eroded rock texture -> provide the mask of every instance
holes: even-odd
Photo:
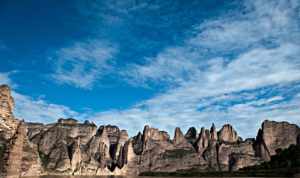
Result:
[[[275,154],[277,149],[283,149],[292,144],[300,143],[300,130],[298,126],[284,122],[265,121],[259,130],[255,139],[251,138],[243,141],[231,125],[226,124],[218,131],[213,124],[210,129],[202,128],[198,132],[196,128],[192,126],[184,135],[180,128],[175,129],[173,139],[167,132],[145,125],[143,132],[139,132],[136,136],[129,138],[126,130],[120,130],[117,126],[105,125],[99,127],[88,121],[81,123],[74,119],[60,119],[55,123],[46,125],[38,123],[26,123],[17,119],[13,115],[14,102],[8,86],[0,86],[0,170],[1,176],[12,175],[22,175],[26,176],[33,175],[55,174],[62,175],[137,175],[143,172],[172,172],[182,170],[213,171],[233,171],[248,166],[256,165],[269,160],[271,156]]]
[[[13,114],[14,105],[14,101],[11,95],[10,88],[3,84],[0,88],[0,178],[8,175],[13,176],[23,176],[38,175],[42,172],[42,168],[36,145],[30,142],[27,136],[27,128],[25,123],[15,118]]]
[[[297,143],[297,138],[299,138],[300,132],[300,130],[298,126],[294,124],[291,124],[287,122],[281,122],[269,121],[267,120],[263,122],[262,127],[258,132],[256,140],[255,148],[256,150],[256,155],[263,158],[265,160],[270,160],[270,156],[272,156],[276,154],[276,150],[279,149],[283,149],[287,148],[292,144],[296,145]]]

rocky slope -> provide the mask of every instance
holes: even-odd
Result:
[[[300,130],[298,126],[284,122],[264,121],[255,139],[253,138],[242,140],[231,125],[226,124],[218,132],[214,125],[209,129],[201,128],[199,134],[196,128],[192,127],[184,135],[179,127],[175,129],[174,138],[170,138],[168,133],[145,125],[143,132],[139,132],[136,136],[129,138],[126,130],[121,130],[115,126],[107,125],[98,127],[94,124],[89,122],[80,123],[74,119],[60,119],[55,123],[46,125],[38,123],[27,123],[16,119],[13,115],[13,99],[8,86],[0,86],[0,93],[0,141],[0,172],[2,176],[9,175],[39,175],[43,174],[76,175],[136,175],[143,172],[172,172],[182,170],[213,171],[220,171],[237,170],[244,167],[256,165],[269,160],[271,156],[275,154],[277,149],[283,149],[300,142]]]

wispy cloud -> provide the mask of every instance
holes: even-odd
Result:
[[[15,91],[15,89],[19,87],[18,86],[13,80],[11,77],[15,72],[11,72],[5,73],[0,73],[0,84],[5,84],[10,86],[12,90],[12,96],[14,97],[15,103],[15,108],[14,112],[16,117],[20,119],[25,119],[26,121],[39,122],[46,123],[53,122],[59,118],[78,117],[79,115],[78,113],[70,109],[69,107],[61,105],[54,104],[38,98],[36,99],[26,95],[20,93]]]
[[[234,12],[227,15],[227,16],[208,21],[201,24],[195,29],[195,36],[187,41],[188,43],[194,47],[199,47],[211,50],[214,53],[227,52],[232,52],[232,50],[241,50],[253,47],[268,45],[268,43],[279,44],[285,41],[291,41],[296,42],[296,39],[300,37],[298,21],[299,16],[297,9],[300,3],[294,0],[288,1],[259,1],[255,1],[245,1],[244,8],[239,11],[241,12]]]
[[[273,48],[274,52],[277,48],[277,53],[281,53],[281,51],[286,46],[285,50],[289,50],[287,46],[290,45],[297,51],[299,47],[299,43],[297,39],[300,39],[299,26],[299,15],[296,11],[300,4],[296,1],[274,1],[270,2],[260,1],[245,1],[244,9],[239,12],[233,12],[218,19],[207,21],[197,26],[194,30],[194,35],[186,40],[185,44],[181,46],[170,47],[158,54],[156,58],[147,59],[148,65],[136,65],[130,66],[129,71],[126,73],[133,82],[155,82],[159,83],[165,81],[175,83],[184,82],[188,79],[196,78],[195,74],[204,72],[212,69],[207,69],[207,66],[217,67],[225,65],[233,59],[240,59],[236,56],[247,55],[251,55],[255,53],[259,54],[259,50],[263,52]],[[270,62],[270,59],[263,60],[259,59],[257,64]],[[248,56],[252,58],[257,56]],[[213,77],[218,74],[214,73]],[[286,53],[284,50],[282,53]]]
[[[153,98],[137,105],[132,111],[136,111],[134,118],[138,118],[138,114],[142,116],[144,122],[150,122],[154,125],[168,130],[176,125],[184,126],[202,124],[207,126],[212,122],[219,124],[227,122],[232,123],[238,123],[236,127],[240,130],[246,131],[255,130],[262,119],[289,120],[299,124],[299,113],[296,108],[299,98],[294,95],[292,100],[280,99],[289,92],[282,92],[282,96],[270,96],[263,98],[256,98],[237,105],[233,104],[226,105],[225,110],[217,106],[208,105],[212,109],[198,110],[200,106],[208,96],[211,100],[219,100],[219,97],[225,95],[228,101],[235,101],[230,96],[237,92],[252,90],[259,93],[265,91],[265,87],[278,86],[287,86],[294,87],[299,85],[300,77],[300,45],[296,39],[300,39],[299,14],[297,10],[300,6],[298,1],[246,1],[244,9],[238,12],[233,12],[224,17],[205,22],[194,29],[194,35],[187,39],[183,46],[168,47],[154,58],[146,59],[147,65],[131,65],[124,74],[128,77],[130,83],[137,85],[143,84],[148,85],[168,85],[169,89]],[[116,112],[120,118],[132,118],[126,114],[130,111]],[[279,100],[276,104],[272,106],[273,100]],[[248,132],[244,132],[244,136],[249,136]]]
[[[4,73],[0,73],[0,84],[5,84],[11,86],[16,86],[16,84],[12,81],[11,76],[13,73],[16,73],[14,72],[8,72]]]
[[[77,117],[79,114],[68,107],[66,106],[54,104],[41,99],[35,99],[25,95],[15,92],[12,93],[12,94],[15,100],[15,116],[20,119],[24,119],[27,121],[45,123],[49,123],[53,122],[59,118],[62,118]]]
[[[96,81],[105,75],[109,71],[111,70],[112,59],[117,51],[116,48],[109,44],[101,41],[90,40],[86,42],[79,42],[72,45],[72,46],[60,49],[57,53],[57,56],[53,59],[55,62],[55,74],[52,75],[59,83],[73,85],[79,88],[88,89],[92,88]]]
[[[184,96],[172,95],[162,95],[150,100],[146,101],[126,110],[114,110],[91,114],[84,118],[94,121],[99,124],[107,124],[112,123],[128,129],[130,134],[133,135],[138,131],[142,130],[144,124],[150,124],[150,125],[167,131],[172,135],[175,127],[180,126],[183,130],[187,130],[190,126],[194,126],[200,129],[203,126],[210,127],[213,122],[219,128],[226,123],[230,123],[237,129],[239,134],[243,137],[254,137],[263,120],[267,119],[281,121],[285,120],[293,123],[300,124],[299,119],[300,112],[298,108],[300,101],[299,95],[300,91],[300,85],[291,84],[286,86],[279,85],[250,90],[217,95],[209,97],[193,97],[195,93],[184,94]]]

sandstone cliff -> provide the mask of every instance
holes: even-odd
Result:
[[[226,124],[218,132],[214,125],[209,129],[201,128],[199,133],[193,126],[184,135],[179,127],[174,130],[174,138],[170,138],[169,133],[145,125],[143,132],[139,132],[136,136],[129,138],[126,130],[120,130],[117,126],[105,125],[98,127],[94,124],[87,121],[81,123],[74,119],[60,119],[55,123],[45,125],[40,123],[26,123],[17,119],[13,115],[13,109],[14,103],[8,86],[0,86],[0,93],[0,140],[0,172],[2,176],[9,175],[39,175],[46,174],[69,175],[136,175],[143,172],[171,172],[183,170],[212,171],[233,171],[248,166],[256,165],[269,160],[271,156],[275,154],[277,149],[282,149],[294,144],[299,144],[300,130],[298,126],[286,122],[264,121],[255,138],[242,140],[231,125]]]
[[[13,176],[17,176],[21,175],[24,176],[37,175],[41,173],[43,169],[40,162],[40,158],[38,154],[37,145],[30,142],[27,136],[27,128],[25,123],[15,118],[13,114],[14,105],[14,101],[11,95],[10,88],[3,84],[0,88],[0,151],[0,177],[8,175]]]

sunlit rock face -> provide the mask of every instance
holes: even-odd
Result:
[[[0,177],[9,175],[14,176],[24,176],[37,175],[41,173],[43,169],[41,165],[37,147],[36,145],[30,142],[27,136],[27,127],[25,123],[21,121],[14,117],[13,113],[14,105],[14,100],[11,94],[10,88],[6,85],[1,85],[0,88]]]
[[[299,126],[285,122],[264,121],[255,139],[250,138],[243,141],[231,125],[226,124],[218,132],[214,124],[210,129],[202,128],[198,130],[192,126],[184,135],[179,127],[175,129],[173,140],[168,133],[146,125],[143,131],[130,138],[126,130],[121,130],[117,126],[105,125],[98,127],[93,123],[86,121],[82,123],[72,118],[65,119],[61,118],[54,124],[28,123],[16,119],[13,114],[14,102],[8,86],[0,86],[0,122],[0,170],[1,176],[11,175],[22,176],[51,174],[60,175],[137,175],[143,172],[172,172],[182,170],[213,171],[233,171],[245,167],[259,164],[269,160],[271,156],[275,154],[277,149],[283,149],[292,144],[300,144],[300,131]]]
[[[288,123],[289,122],[281,122],[269,121],[267,120],[262,123],[262,126],[257,135],[255,147],[257,156],[259,156],[266,160],[269,160],[271,156],[275,155],[277,149],[283,149],[287,148],[292,144],[296,145],[297,143],[297,139],[299,139],[300,131],[299,127],[297,125]]]
[[[202,127],[199,135],[198,138],[195,143],[195,146],[198,153],[202,154],[206,149],[209,145],[210,141],[210,134],[209,130],[208,130],[203,127]]]
[[[235,131],[231,125],[227,124],[222,127],[222,128],[218,133],[218,138],[220,142],[233,143],[237,142],[239,138],[236,131]]]
[[[9,87],[10,86],[5,85],[1,85],[0,88],[0,117],[5,118],[9,118],[13,117],[14,101],[13,97],[11,95],[11,91]]]
[[[242,142],[237,142],[228,144],[226,143],[221,143],[218,147],[218,161],[221,171],[237,170],[240,168],[247,166],[254,165],[260,163],[260,158],[256,158],[255,155],[255,151],[253,147],[254,141],[253,139],[247,139],[246,141]]]
[[[179,147],[177,148],[189,149],[193,149],[193,147],[191,143],[185,138],[180,128],[178,126],[175,130],[173,141],[174,146]]]
[[[13,136],[18,124],[18,122],[14,117],[13,113],[14,105],[14,100],[12,96],[11,97],[11,92],[9,86],[5,85],[0,85],[0,133],[1,135],[0,136],[4,139],[9,139]]]

